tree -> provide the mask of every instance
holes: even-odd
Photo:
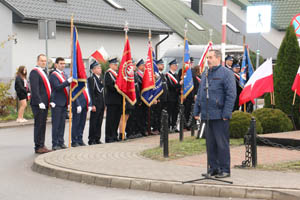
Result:
[[[300,62],[300,50],[295,31],[293,26],[289,26],[286,31],[285,36],[281,44],[277,57],[277,62],[273,72],[275,97],[275,106],[284,112],[288,115],[293,115],[297,127],[300,127],[300,117],[298,108],[300,104],[299,98],[297,98],[294,109],[292,105],[293,96],[293,92],[291,89],[293,82],[298,70]]]

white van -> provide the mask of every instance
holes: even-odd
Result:
[[[178,47],[172,48],[167,50],[164,54],[162,58],[164,62],[165,66],[164,72],[165,72],[169,71],[169,67],[168,63],[174,59],[176,59],[178,63],[178,71],[182,66],[184,50],[184,49],[183,45]],[[200,59],[206,47],[206,45],[189,45],[189,49],[190,57],[194,57],[194,65],[198,65]],[[225,54],[233,56],[235,59],[239,60],[243,55],[243,46],[235,45],[226,45],[225,50]],[[213,49],[216,49],[221,50],[221,45],[213,45]]]

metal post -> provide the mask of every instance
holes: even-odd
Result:
[[[259,67],[259,62],[260,52],[259,48],[260,44],[260,32],[258,35],[257,47],[256,56],[256,71]],[[258,102],[256,98],[255,100],[255,109],[256,111],[258,107],[257,103],[258,105]]]
[[[169,157],[169,153],[168,140],[168,134],[169,130],[168,123],[168,114],[166,110],[163,110],[162,113],[162,133],[160,134],[163,134],[163,154],[165,158]]]
[[[48,20],[45,20],[45,40],[46,54],[46,60],[47,58],[46,67],[46,71],[48,71]]]
[[[256,134],[257,134],[256,131],[256,121],[254,117],[253,116],[251,122],[250,127],[250,131],[252,140],[251,141],[251,151],[252,157],[251,155],[252,159],[252,166],[255,167],[257,166],[257,151]]]

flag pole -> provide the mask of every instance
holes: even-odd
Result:
[[[270,93],[270,98],[271,104],[273,107],[273,95],[271,91]]]
[[[122,106],[123,104],[122,113],[122,128],[121,133],[122,131],[121,135],[122,133],[122,140],[126,139],[125,138],[125,106],[126,104],[125,97],[123,94],[123,102]],[[125,44],[128,38],[128,34],[127,36],[129,30],[128,26],[128,22],[126,20],[125,23],[124,29],[125,33]]]
[[[151,105],[149,105],[148,108],[148,117],[147,121],[148,119],[147,128],[148,136],[152,134],[151,131]],[[151,49],[152,47],[151,39],[152,39],[151,29],[149,29],[148,35],[149,45],[151,45]],[[152,52],[152,49],[151,50]],[[152,57],[152,54],[151,55]],[[153,66],[153,63],[152,64]]]
[[[273,104],[275,107],[275,93],[274,95],[275,92],[273,90]]]
[[[72,120],[72,94],[71,87],[72,89],[72,84],[71,82],[69,93],[69,137],[68,146],[70,149],[71,145],[71,136]],[[71,58],[70,73],[70,77],[74,76],[73,75],[73,29],[74,25],[73,22],[74,18],[72,13],[71,20]]]
[[[296,89],[294,93],[293,102],[292,104],[294,107],[295,103],[296,95],[297,89]]]
[[[244,55],[245,53],[246,39],[245,35],[243,35],[243,36],[243,45]],[[246,112],[246,103],[244,103],[244,112]]]

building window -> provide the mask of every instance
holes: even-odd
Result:
[[[198,23],[191,19],[187,19],[187,21],[193,25],[196,29],[200,31],[204,31],[204,27],[203,29]]]
[[[226,26],[235,33],[240,33],[240,31],[234,26],[230,23],[229,24],[227,21]]]
[[[116,9],[123,10],[125,10],[125,8],[123,7],[118,3],[113,0],[105,0],[106,2]]]

